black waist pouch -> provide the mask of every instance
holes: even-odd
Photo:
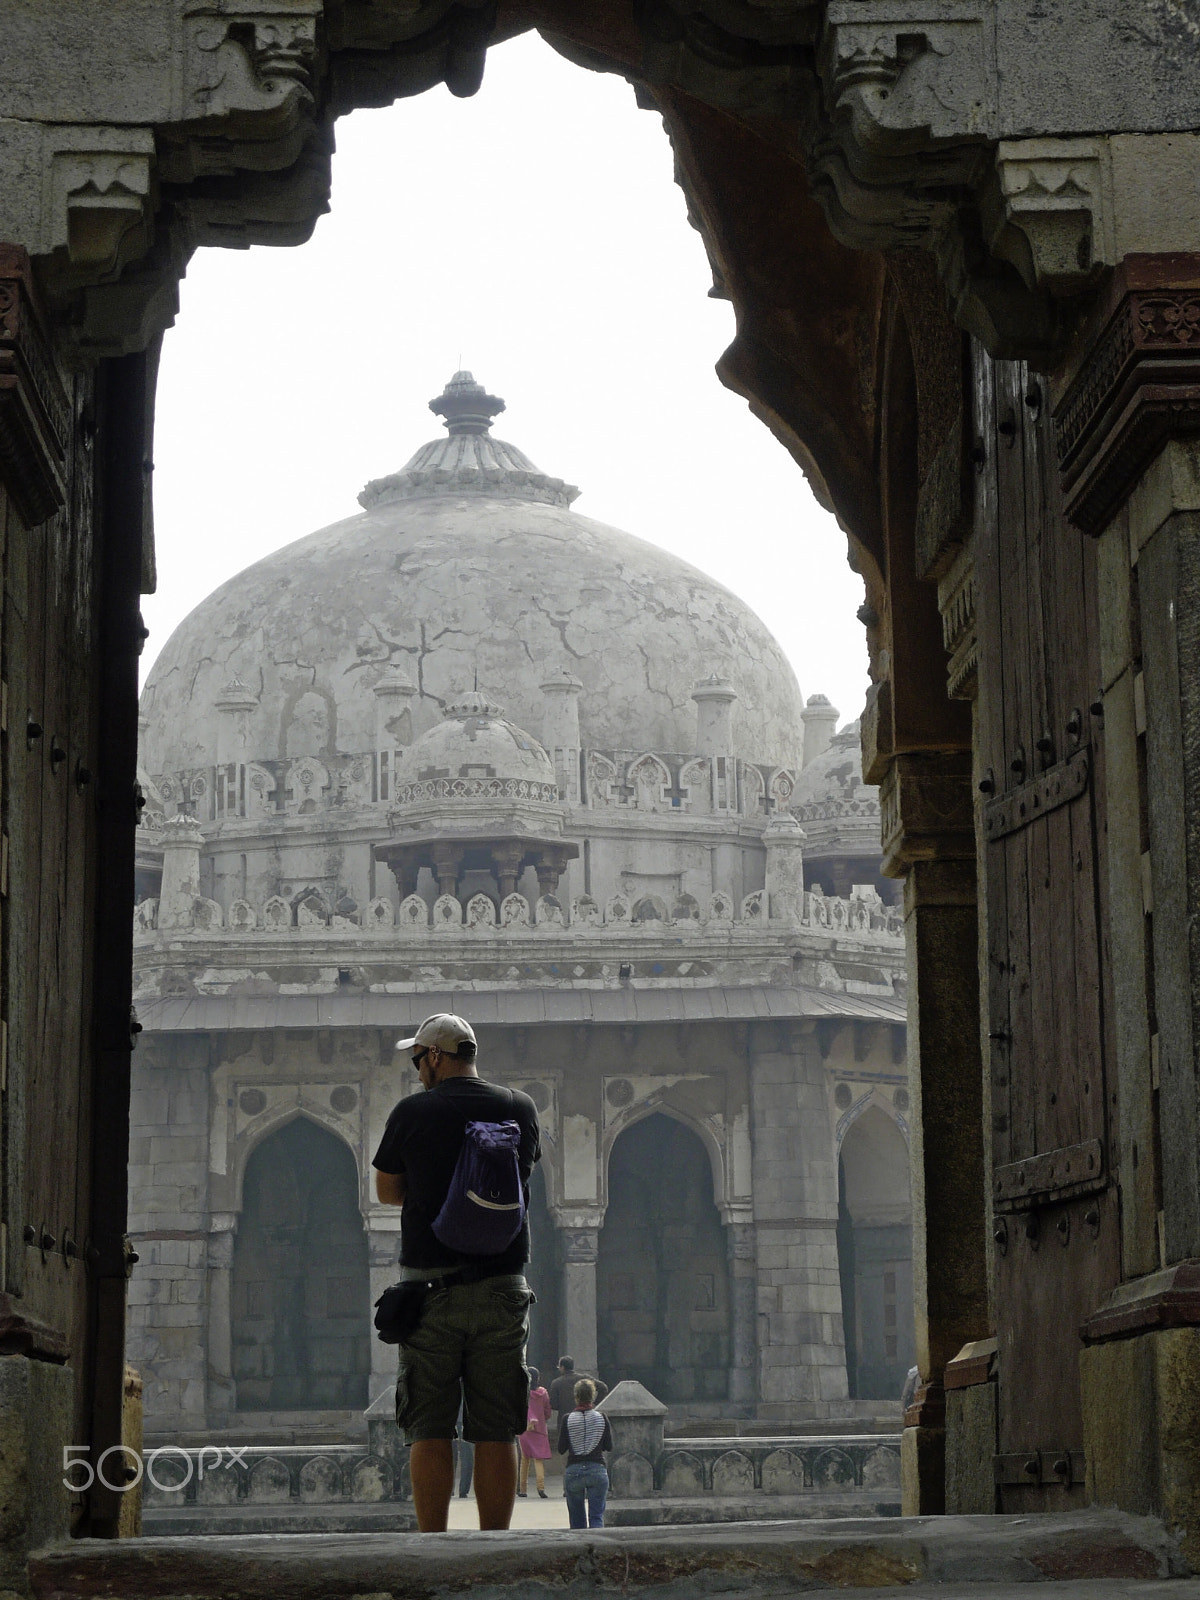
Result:
[[[424,1281],[403,1281],[389,1287],[375,1303],[374,1325],[379,1339],[386,1344],[404,1344],[419,1326],[430,1284]]]

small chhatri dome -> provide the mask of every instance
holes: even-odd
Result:
[[[396,800],[400,808],[436,797],[446,800],[510,798],[556,805],[559,799],[554,765],[539,741],[502,716],[502,709],[475,690],[455,697],[444,707],[443,718],[398,756],[394,769]]]

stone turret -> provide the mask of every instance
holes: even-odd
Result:
[[[732,754],[732,707],[738,696],[731,683],[714,674],[695,684],[691,696],[697,707],[696,752],[701,755],[726,756]]]
[[[580,796],[580,756],[581,742],[579,712],[579,697],[583,688],[583,683],[565,668],[540,685],[546,698],[543,722],[543,742],[554,763],[562,798],[569,803],[578,803]]]
[[[810,763],[824,753],[829,746],[835,732],[840,713],[823,694],[815,694],[808,697],[802,716],[804,726],[803,747],[803,766],[807,767]]]
[[[789,812],[780,812],[772,817],[764,831],[764,844],[766,848],[765,899],[769,921],[798,923],[802,920],[804,884],[803,873],[803,843],[806,835],[797,820]]]
[[[195,908],[200,896],[200,854],[203,843],[203,835],[196,821],[188,816],[176,816],[167,820],[162,827],[163,862],[158,914],[158,927],[163,930],[192,928],[195,924]]]
[[[215,701],[215,707],[218,712],[216,758],[218,766],[246,760],[249,716],[258,705],[258,697],[235,675],[222,689]]]

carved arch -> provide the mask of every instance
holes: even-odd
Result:
[[[370,1175],[333,1112],[325,1115],[318,1106],[301,1106],[293,1103],[270,1113],[263,1113],[262,1118],[229,1141],[230,1168],[229,1177],[232,1181],[232,1210],[240,1216],[244,1205],[243,1188],[247,1164],[254,1151],[270,1137],[301,1116],[306,1118],[324,1132],[333,1134],[349,1149],[359,1173],[359,1202],[365,1225],[370,1201],[366,1186]]]
[[[698,1137],[708,1158],[713,1184],[713,1201],[724,1221],[724,1209],[726,1202],[726,1156],[722,1141],[718,1139],[711,1128],[690,1114],[657,1098],[652,1098],[618,1115],[603,1132],[601,1147],[600,1199],[602,1208],[606,1213],[608,1204],[608,1177],[612,1150],[620,1135],[651,1115],[660,1113],[677,1121]]]

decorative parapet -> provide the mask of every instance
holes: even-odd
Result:
[[[602,906],[589,895],[578,896],[568,909],[555,896],[540,896],[534,905],[521,893],[510,894],[498,903],[490,894],[476,893],[464,905],[453,895],[438,896],[432,906],[420,895],[410,894],[396,907],[387,897],[376,897],[363,909],[343,898],[335,907],[314,890],[289,901],[275,894],[258,907],[241,898],[232,902],[226,916],[216,901],[194,901],[187,921],[174,927],[237,938],[261,938],[285,934],[311,938],[317,934],[371,935],[407,941],[447,935],[495,939],[561,934],[569,929],[573,937],[604,936],[619,928],[624,935],[660,938],[664,934],[728,938],[735,930],[775,935],[803,929],[902,944],[903,915],[872,891],[846,899],[826,896],[819,889],[803,893],[801,914],[786,922],[767,915],[763,890],[746,895],[737,911],[729,894],[715,893],[703,904],[689,894],[679,895],[670,907],[660,896],[613,896]],[[134,909],[134,935],[141,942],[158,930],[158,900],[146,899]]]
[[[438,778],[397,785],[392,802],[398,807],[406,807],[443,800],[472,799],[509,799],[545,804],[559,804],[558,785],[527,780],[487,778]]]

